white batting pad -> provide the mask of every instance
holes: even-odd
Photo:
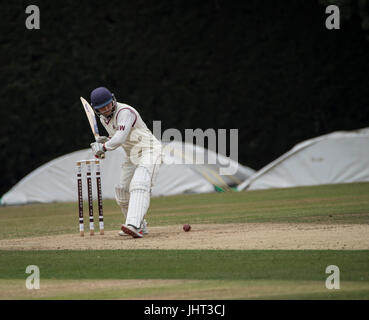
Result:
[[[151,174],[147,168],[139,166],[136,170],[132,179],[130,186],[130,196],[127,217],[126,221],[126,225],[132,225],[139,228],[144,217],[148,209],[150,201]]]
[[[115,184],[115,198],[117,203],[120,207],[123,214],[126,219],[127,217],[128,209],[130,194],[121,184],[117,184],[116,186]]]

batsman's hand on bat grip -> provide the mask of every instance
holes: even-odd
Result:
[[[105,153],[106,149],[105,149],[103,144],[98,142],[94,142],[90,144],[92,151],[93,152],[95,157],[98,158],[102,159],[105,158]]]

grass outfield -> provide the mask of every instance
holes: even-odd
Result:
[[[369,183],[358,183],[354,184],[347,184],[265,190],[244,192],[233,192],[175,196],[152,198],[148,218],[151,226],[184,224],[189,222],[193,224],[210,223],[239,223],[262,222],[293,222],[302,223],[306,222],[323,223],[369,223]],[[56,203],[54,204],[39,204],[5,207],[0,208],[0,239],[72,233],[78,233],[78,212],[77,203]],[[104,200],[104,217],[106,230],[116,230],[124,219],[114,200]],[[87,216],[87,208],[85,204],[85,216]]]
[[[170,291],[172,296],[188,299],[199,298],[208,299],[210,294],[210,299],[244,299],[251,298],[286,299],[303,297],[317,299],[316,293],[323,299],[333,298],[346,299],[369,299],[368,251],[327,251],[323,250],[303,251],[283,251],[255,250],[249,251],[227,250],[106,250],[102,251],[2,251],[0,261],[0,284],[3,288],[1,298],[5,295],[10,283],[16,284],[20,288],[14,292],[14,298],[26,298],[30,293],[24,286],[26,265],[35,264],[40,268],[41,290],[45,281],[47,289],[53,281],[64,289],[56,290],[46,298],[63,298],[74,299],[87,298],[92,299],[119,298],[125,290],[125,286],[111,288],[110,282],[105,282],[110,285],[91,286],[87,292],[75,292],[78,282],[112,280],[118,283],[122,279],[161,280],[182,280],[178,282],[157,282],[154,287],[150,280],[141,289],[131,285],[127,288],[132,295],[123,294],[123,298],[167,298]],[[324,282],[328,276],[325,272],[326,267],[333,264],[340,267],[340,290],[327,290]],[[38,299],[44,294],[40,289]],[[72,284],[68,289],[68,282]]]
[[[369,299],[369,250],[164,250],[100,250],[80,251],[57,250],[53,251],[0,251],[0,299],[215,299]],[[329,223],[333,224],[348,223],[369,224],[369,183],[360,183],[287,189],[193,195],[153,198],[149,215],[150,225],[155,226],[188,223],[237,223],[260,222]],[[0,239],[71,233],[78,233],[77,203],[18,206],[0,208]],[[116,230],[123,218],[114,201],[107,200],[103,202],[107,230]],[[25,289],[26,267],[31,264],[40,267],[41,290],[29,290]],[[326,275],[325,270],[328,265],[340,266],[340,290],[328,290],[325,286]]]

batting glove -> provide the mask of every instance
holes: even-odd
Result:
[[[92,148],[92,152],[93,152],[96,158],[100,158],[100,159],[105,157],[105,154],[106,150],[104,146],[104,144],[98,142],[94,142],[90,144],[91,148]]]

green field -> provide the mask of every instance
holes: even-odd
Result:
[[[14,251],[2,250],[0,254],[0,299],[238,299],[369,299],[369,250],[96,250]],[[361,183],[287,189],[241,192],[233,192],[153,198],[148,216],[151,226],[176,225],[188,222],[205,224],[290,222],[299,223],[350,224],[369,224],[369,183]],[[56,204],[17,206],[0,208],[0,240],[45,235],[74,233],[78,232],[76,203]],[[104,207],[106,230],[116,230],[123,219],[115,201],[105,200]],[[27,290],[25,286],[27,265],[36,265],[40,268],[41,290]],[[340,269],[340,290],[328,290],[325,286],[326,275],[325,268],[329,265],[337,265]]]

